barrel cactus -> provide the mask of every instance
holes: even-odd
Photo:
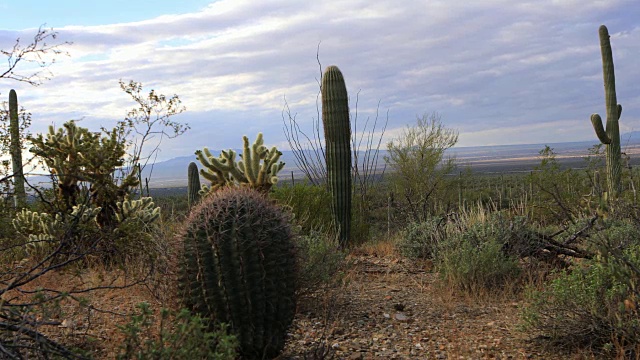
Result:
[[[601,117],[597,114],[591,114],[591,121],[597,136],[602,143],[606,145],[606,174],[608,186],[608,192],[609,198],[616,198],[622,189],[621,176],[622,171],[619,120],[622,110],[622,106],[618,104],[616,95],[614,67],[609,33],[607,27],[603,25],[599,27],[599,34],[603,71],[605,93],[606,113],[607,118],[606,123],[606,131],[603,126]]]
[[[329,66],[325,71],[322,78],[321,92],[322,98],[322,115],[326,152],[326,165],[329,187],[333,197],[332,210],[338,227],[340,244],[344,247],[348,242],[351,220],[351,195],[352,189],[351,166],[351,136],[348,97],[345,82],[341,71],[335,66]]]
[[[225,187],[203,198],[200,204],[193,208],[180,235],[184,245],[179,275],[179,293],[185,306],[211,320],[211,324],[228,323],[239,340],[243,357],[250,359],[274,358],[284,347],[286,332],[294,317],[295,309],[296,270],[294,248],[288,215],[259,192],[246,187]]]

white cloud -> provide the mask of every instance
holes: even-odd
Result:
[[[164,158],[187,154],[204,144],[214,148],[238,147],[242,136],[264,131],[267,142],[283,144],[281,112],[285,96],[302,125],[309,126],[316,114],[317,78],[321,75],[315,56],[319,42],[322,65],[336,64],[342,69],[352,98],[361,89],[358,106],[362,116],[373,115],[379,100],[383,111],[390,110],[389,135],[415,120],[415,116],[434,111],[442,112],[445,125],[459,129],[461,145],[472,145],[581,140],[593,137],[588,117],[592,112],[603,112],[602,76],[597,31],[601,23],[610,24],[617,76],[618,98],[625,109],[621,123],[623,129],[640,129],[637,85],[640,75],[637,64],[640,47],[640,28],[636,24],[640,9],[633,0],[602,1],[544,0],[517,2],[502,0],[480,1],[325,1],[321,2],[225,0],[214,2],[200,12],[178,15],[171,14],[138,22],[96,26],[68,26],[58,29],[62,40],[73,41],[70,58],[62,58],[52,69],[56,76],[38,89],[16,84],[22,102],[34,115],[34,130],[41,131],[52,122],[85,116],[87,124],[120,120],[133,103],[118,88],[118,79],[133,79],[166,95],[179,94],[188,111],[179,118],[192,124],[192,130],[182,137],[165,144]],[[0,31],[0,45],[30,32],[26,30],[19,33]]]

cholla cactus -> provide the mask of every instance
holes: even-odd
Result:
[[[233,150],[222,151],[219,157],[215,158],[207,148],[196,151],[196,155],[204,167],[200,172],[205,179],[211,181],[211,186],[202,186],[202,193],[206,194],[228,185],[245,185],[262,192],[267,192],[278,180],[277,173],[284,167],[284,163],[279,160],[282,153],[274,146],[270,150],[264,145],[263,134],[259,133],[255,142],[250,146],[248,137],[243,137],[244,146],[240,161],[236,161],[237,153]]]
[[[155,207],[152,197],[144,197],[138,200],[131,200],[127,198],[123,201],[117,203],[118,210],[116,214],[117,221],[121,223],[130,219],[138,219],[144,223],[149,224],[155,222],[160,216],[160,207]]]
[[[84,205],[75,205],[70,213],[66,214],[57,213],[55,216],[47,213],[40,213],[24,209],[17,213],[12,223],[17,232],[27,237],[28,241],[25,245],[26,252],[31,255],[37,253],[41,254],[52,249],[60,239],[64,238],[67,227],[72,221],[83,224],[89,224],[97,227],[97,223],[96,218],[101,209],[89,207]]]
[[[80,191],[78,183],[83,182],[90,182],[90,200],[92,205],[102,209],[98,217],[98,221],[101,227],[112,227],[116,225],[117,202],[122,201],[129,190],[137,186],[139,181],[136,167],[118,183],[114,180],[114,171],[123,165],[126,152],[124,143],[121,139],[117,128],[105,134],[90,132],[87,128],[78,127],[74,121],[69,121],[56,131],[51,125],[46,137],[41,134],[31,140],[34,145],[31,151],[42,158],[51,169],[51,173],[58,179],[58,189],[57,196],[62,205],[62,211],[70,211],[77,202]]]

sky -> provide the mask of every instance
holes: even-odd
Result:
[[[352,116],[357,108],[358,131],[380,114],[376,136],[380,134],[380,122],[389,118],[382,145],[416,122],[416,117],[437,112],[446,127],[459,130],[459,146],[519,144],[544,144],[569,141],[597,140],[589,119],[592,112],[606,116],[598,27],[605,23],[611,35],[618,101],[624,109],[619,123],[622,133],[640,130],[640,1],[634,0],[361,0],[297,1],[293,0],[145,1],[0,0],[0,49],[9,50],[17,38],[27,44],[42,24],[58,32],[57,41],[73,42],[63,47],[70,56],[59,56],[49,69],[54,76],[38,87],[0,78],[0,98],[8,97],[9,89],[16,89],[21,106],[32,113],[31,132],[38,133],[72,119],[81,119],[80,125],[96,130],[101,126],[112,127],[136,104],[119,88],[119,80],[141,82],[146,90],[180,97],[187,111],[172,118],[192,128],[179,138],[163,140],[158,161],[188,155],[206,146],[212,149],[240,148],[243,134],[252,139],[261,131],[267,145],[289,148],[283,130],[283,109],[286,103],[303,130],[310,134],[318,114],[316,105],[322,68],[336,64],[345,76]],[[6,61],[0,56],[0,73]]]

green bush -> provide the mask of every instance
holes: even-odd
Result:
[[[435,258],[437,249],[440,243],[445,240],[447,235],[446,228],[446,219],[436,217],[432,217],[420,223],[414,223],[409,225],[401,234],[401,238],[397,245],[398,249],[402,255],[412,258],[418,258],[431,259]]]
[[[449,241],[438,249],[437,268],[441,276],[449,285],[465,291],[477,291],[481,289],[500,289],[509,282],[517,279],[520,273],[520,269],[517,258],[506,255],[502,250],[503,244],[493,239],[489,239],[485,242],[475,245],[469,241]]]
[[[481,289],[500,289],[509,282],[517,279],[521,271],[517,257],[509,254],[506,246],[512,239],[513,222],[507,221],[500,213],[488,215],[478,216],[477,214],[460,218],[457,224],[450,225],[449,234],[444,241],[440,242],[437,250],[436,267],[443,279],[451,286],[467,291],[477,291]]]
[[[615,346],[627,351],[640,342],[640,317],[637,310],[638,301],[632,289],[640,284],[639,274],[628,273],[623,280],[619,275],[625,266],[616,262],[607,263],[599,260],[589,260],[571,271],[563,271],[549,285],[542,289],[530,289],[527,293],[528,304],[523,311],[524,329],[535,329],[550,339],[552,343],[567,348],[586,347],[603,350]],[[640,246],[635,245],[623,251],[632,266],[640,267]]]
[[[345,254],[339,250],[338,242],[336,237],[322,231],[311,231],[309,234],[298,236],[296,243],[299,269],[298,287],[301,294],[315,290],[325,285],[335,282],[339,278],[337,277],[345,262]]]
[[[207,322],[197,315],[193,316],[184,308],[176,314],[164,308],[160,312],[160,322],[158,331],[154,331],[152,312],[148,303],[142,303],[138,305],[140,313],[132,316],[130,322],[124,326],[119,326],[120,330],[125,336],[116,359],[121,360],[135,359],[180,360],[203,359],[232,360],[237,357],[236,349],[238,345],[235,337],[228,334],[224,325],[214,331],[209,331]]]
[[[294,221],[300,228],[301,234],[310,234],[319,229],[332,229],[333,219],[331,212],[331,194],[324,186],[304,184],[288,185],[290,184],[283,184],[273,188],[269,194],[271,198],[275,199],[278,204],[288,207],[294,215]]]

